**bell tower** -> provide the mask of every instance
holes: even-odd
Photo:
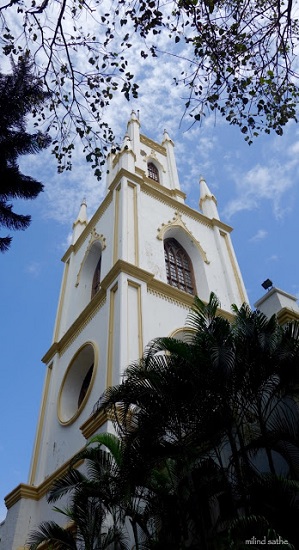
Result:
[[[54,479],[67,469],[70,459],[80,450],[91,435],[111,428],[108,419],[93,412],[93,406],[108,386],[118,383],[126,366],[139,357],[150,340],[158,336],[181,335],[195,294],[207,301],[212,290],[218,296],[223,312],[229,317],[231,303],[241,304],[248,299],[230,238],[231,227],[220,221],[215,198],[202,177],[199,183],[199,210],[194,210],[185,204],[185,195],[180,188],[174,153],[174,144],[165,130],[161,145],[140,133],[140,122],[133,111],[128,123],[125,137],[119,152],[109,154],[107,160],[107,185],[104,199],[91,219],[87,219],[87,199],[82,201],[79,214],[73,225],[73,242],[63,256],[64,270],[52,344],[43,357],[46,372],[44,389],[28,483],[22,483],[6,497],[7,517],[1,528],[1,550],[19,550],[24,548],[28,532],[44,520],[61,520],[46,502],[46,494]]]

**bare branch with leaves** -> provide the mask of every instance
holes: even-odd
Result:
[[[30,55],[36,70],[51,98],[46,107],[36,114],[36,125],[45,124],[55,132],[53,151],[57,158],[60,171],[71,168],[71,158],[77,137],[81,139],[87,160],[91,161],[96,174],[100,175],[105,151],[114,141],[113,133],[105,116],[107,107],[119,91],[129,100],[138,96],[138,84],[128,66],[128,49],[134,44],[141,58],[159,57],[160,35],[168,35],[172,44],[169,54],[186,59],[184,73],[173,74],[175,84],[185,84],[188,98],[182,108],[193,123],[198,122],[211,112],[219,113],[232,125],[238,125],[249,143],[262,132],[282,134],[284,126],[291,120],[297,120],[298,84],[297,60],[298,37],[298,2],[293,0],[190,0],[166,1],[162,4],[159,0],[65,0],[58,2],[51,0],[12,0],[0,8],[1,32],[0,38],[3,54],[17,57]],[[136,36],[141,38],[136,47]]]

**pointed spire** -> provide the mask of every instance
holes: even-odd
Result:
[[[83,231],[86,226],[88,222],[87,217],[87,207],[86,200],[87,199],[83,198],[80,208],[78,216],[73,225],[73,244],[74,244]]]
[[[166,152],[168,168],[168,172],[169,178],[170,188],[180,191],[180,186],[177,169],[176,165],[176,161],[174,153],[174,143],[171,139],[166,129],[164,129],[163,135],[162,146],[165,148]]]
[[[76,222],[80,222],[82,223],[87,222],[87,207],[86,198],[84,197],[81,203],[79,212]]]
[[[140,154],[140,128],[139,115],[137,118],[135,111],[131,111],[131,116],[128,122],[127,127],[127,134],[126,132],[127,139],[125,136],[126,143],[123,145],[127,145],[130,151],[134,153],[135,157]],[[135,167],[136,157],[134,163],[131,167],[132,171],[135,171]]]
[[[214,218],[219,219],[219,216],[217,206],[217,201],[215,196],[211,192],[203,176],[201,176],[199,181],[200,189],[200,194],[199,207],[203,214],[212,219]]]

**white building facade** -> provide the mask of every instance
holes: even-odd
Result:
[[[109,429],[109,423],[105,417],[93,413],[93,407],[107,386],[119,383],[123,372],[127,365],[141,356],[146,345],[155,337],[181,334],[195,294],[207,302],[212,290],[219,298],[223,313],[230,317],[232,303],[239,305],[248,301],[244,285],[230,238],[231,228],[219,220],[216,200],[204,180],[200,180],[198,212],[185,204],[185,195],[180,188],[174,153],[174,144],[165,131],[161,145],[141,134],[139,120],[133,112],[128,123],[127,131],[121,151],[108,157],[108,171],[106,196],[91,219],[87,221],[86,202],[82,203],[78,217],[73,226],[73,242],[62,259],[65,265],[52,345],[43,358],[46,368],[46,377],[29,479],[28,483],[20,484],[6,497],[7,517],[0,530],[0,550],[20,550],[24,548],[28,532],[36,528],[41,521],[52,520],[59,521],[59,515],[47,504],[46,495],[54,479],[66,470],[72,457],[83,448],[87,439],[97,432]]]

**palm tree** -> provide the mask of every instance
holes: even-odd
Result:
[[[124,443],[123,474],[132,484],[148,486],[147,507],[155,518],[154,503],[160,523],[152,539],[156,548],[216,548],[215,544],[221,545],[222,532],[230,532],[237,544],[237,528],[229,529],[239,517],[255,518],[251,525],[253,534],[257,518],[271,529],[298,546],[299,540],[292,525],[298,514],[299,417],[297,405],[292,394],[294,381],[298,378],[298,327],[294,325],[283,328],[279,326],[275,317],[268,319],[261,313],[252,311],[245,305],[238,309],[234,306],[235,320],[231,323],[218,315],[218,299],[212,294],[207,305],[197,298],[186,326],[194,331],[188,342],[182,342],[169,338],[158,339],[151,344],[141,361],[128,367],[122,385],[108,389],[100,402],[100,406],[114,415],[116,426]],[[164,486],[151,486],[153,470],[164,476]],[[285,508],[290,512],[284,522]],[[273,510],[274,494],[277,499]]]
[[[60,550],[69,548],[73,550],[128,550],[128,538],[124,524],[124,515],[117,496],[117,488],[115,484],[121,452],[120,443],[115,435],[106,433],[98,435],[90,440],[84,450],[76,456],[70,468],[65,475],[55,481],[48,496],[48,501],[53,503],[65,496],[69,495],[70,497],[67,507],[63,509],[55,507],[54,509],[66,517],[67,525],[64,529],[55,522],[45,522],[40,525],[38,530],[31,532],[28,539],[28,550],[36,550],[44,543],[52,544],[55,550]],[[75,465],[85,459],[85,473],[81,472]]]
[[[205,304],[197,298],[187,321],[188,336],[185,341],[161,337],[150,344],[141,360],[128,366],[122,384],[108,389],[99,401],[98,408],[107,412],[113,418],[117,435],[101,434],[92,438],[86,448],[75,459],[85,459],[86,474],[74,467],[60,480],[56,481],[49,497],[52,502],[70,492],[72,499],[66,515],[77,525],[76,540],[86,549],[105,548],[103,537],[108,519],[115,548],[122,548],[128,534],[128,525],[137,550],[221,550],[244,548],[251,537],[285,540],[284,547],[291,549],[299,547],[297,527],[299,512],[299,417],[295,386],[298,381],[299,329],[297,324],[280,327],[275,317],[268,319],[260,312],[252,311],[245,305],[240,308],[233,307],[235,317],[232,322],[218,315],[218,300],[212,293],[209,303]],[[89,503],[96,507],[93,518],[97,517],[98,529],[87,525],[77,511],[88,509]],[[47,525],[30,541],[55,540],[48,537],[53,525]]]
[[[0,203],[0,226],[15,230],[26,229],[30,223],[30,216],[15,213],[12,208],[11,199],[35,199],[44,187],[41,183],[29,176],[23,175],[19,168],[18,161],[19,155],[33,154],[42,150],[50,144],[50,137],[40,132],[32,133],[26,132],[26,117],[30,112],[33,116],[37,116],[37,108],[47,99],[47,95],[43,90],[40,82],[33,76],[29,59],[21,58],[16,65],[12,60],[12,74],[0,74],[0,178],[1,182]],[[0,237],[0,251],[4,252],[9,248],[11,241],[11,236]]]

